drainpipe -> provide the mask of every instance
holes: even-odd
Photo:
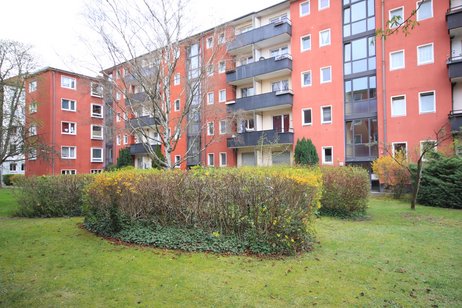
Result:
[[[55,160],[54,156],[55,142],[55,112],[56,114],[55,106],[56,92],[55,73],[56,72],[52,71],[52,102],[51,106],[52,110],[51,129],[51,135],[52,139],[51,146],[51,157],[52,171],[52,175],[55,175]]]
[[[383,141],[384,147],[382,153],[386,155],[387,137],[387,110],[386,87],[386,77],[385,72],[386,74],[385,51],[385,38],[382,34],[381,38],[382,50],[382,93],[383,115]],[[385,28],[385,9],[384,0],[381,0],[381,26],[383,31]]]

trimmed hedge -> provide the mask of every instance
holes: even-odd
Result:
[[[368,172],[364,169],[359,167],[322,167],[323,181],[323,193],[321,201],[321,207],[320,212],[322,215],[335,216],[345,218],[361,216],[365,215],[367,207],[367,203],[370,190],[370,180]]]
[[[189,171],[126,171],[98,174],[87,190],[87,207],[85,211],[85,225],[87,229],[102,235],[140,244],[152,244],[159,247],[204,251],[240,253],[245,252],[261,254],[292,254],[310,249],[313,238],[313,214],[319,206],[322,182],[319,170],[303,168],[228,168],[224,169],[200,169]]]
[[[84,198],[84,187],[93,180],[94,175],[62,175],[58,176],[23,177],[14,182],[22,189],[17,189],[19,209],[15,215],[25,217],[51,217],[80,216],[82,213],[82,209]]]

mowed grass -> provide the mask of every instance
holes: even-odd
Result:
[[[322,218],[317,221],[318,243],[313,252],[301,256],[276,259],[263,259],[255,257],[225,256],[201,253],[186,253],[149,248],[114,245],[79,228],[82,218],[62,219],[25,219],[0,217],[0,306],[10,307],[39,306],[99,306],[103,307],[126,306],[134,307],[171,306],[275,306],[329,306],[444,307],[462,307],[462,211],[422,207],[413,212],[409,208],[408,204],[389,200],[371,199],[368,220],[350,221]],[[0,194],[0,213],[11,213],[14,208],[14,200],[9,192],[2,190]]]

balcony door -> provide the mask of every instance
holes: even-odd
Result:
[[[290,123],[290,119],[289,114],[284,114],[286,115],[281,115],[273,116],[273,130],[277,132],[287,132],[289,131]]]

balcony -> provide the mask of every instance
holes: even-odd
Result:
[[[279,108],[284,107],[291,107],[293,103],[293,94],[291,90],[287,91],[281,91],[273,92],[236,99],[235,104],[227,104],[227,112],[235,112],[239,110],[247,111],[256,110],[269,109],[277,107]]]
[[[462,76],[462,56],[455,56],[457,57],[452,57],[448,59],[447,63],[448,69],[448,74],[451,81],[455,81],[453,79],[461,78]]]
[[[377,101],[375,99],[371,100],[360,101],[349,103],[345,103],[345,119],[348,120],[360,118],[371,117],[376,117],[377,115]]]
[[[228,148],[232,148],[253,147],[259,145],[292,144],[293,144],[294,135],[293,132],[278,132],[274,130],[266,130],[264,131],[258,131],[241,133],[236,135],[236,137],[227,139],[227,144]]]
[[[125,103],[128,105],[145,102],[147,100],[147,96],[145,92],[138,92],[140,93],[128,94],[126,100],[125,98]]]
[[[156,125],[158,124],[158,120],[157,122],[154,117],[150,116],[142,116],[137,118],[129,119],[129,120],[125,122],[125,127],[130,129],[134,129],[138,128],[151,126]]]
[[[355,144],[346,144],[346,162],[357,162],[374,161],[378,156],[378,147],[377,143],[369,143],[371,144],[363,143],[359,143]]]
[[[159,147],[159,145],[157,144],[152,144],[150,145],[141,143],[137,143],[130,146],[130,154],[133,155],[148,154],[148,150],[150,146],[153,152],[154,150],[155,152],[155,147]]]
[[[131,73],[127,74],[124,78],[126,83],[135,84],[133,83],[138,83],[147,79],[153,79],[153,82],[156,82],[156,78],[155,74],[158,72],[157,67],[142,67],[144,68],[137,67],[135,73]]]
[[[462,110],[453,110],[449,115],[449,119],[451,127],[451,130],[453,133],[460,132],[462,131]]]
[[[292,28],[289,21],[283,21],[285,22],[272,23],[246,32],[238,35],[235,38],[228,46],[228,54],[234,55],[245,52],[251,50],[251,45],[253,44],[257,45],[255,47],[259,49],[282,43],[288,41],[290,41]]]
[[[287,75],[292,71],[292,60],[290,55],[281,55],[283,56],[274,57],[267,59],[263,59],[257,62],[252,63],[245,65],[239,66],[234,70],[226,72],[227,76],[226,77],[227,83],[233,85],[241,85],[252,82],[253,78],[258,80],[275,78]]]
[[[449,32],[450,31],[457,28],[461,28],[462,26],[462,4],[461,6],[451,7],[448,11],[446,15],[446,19]]]

